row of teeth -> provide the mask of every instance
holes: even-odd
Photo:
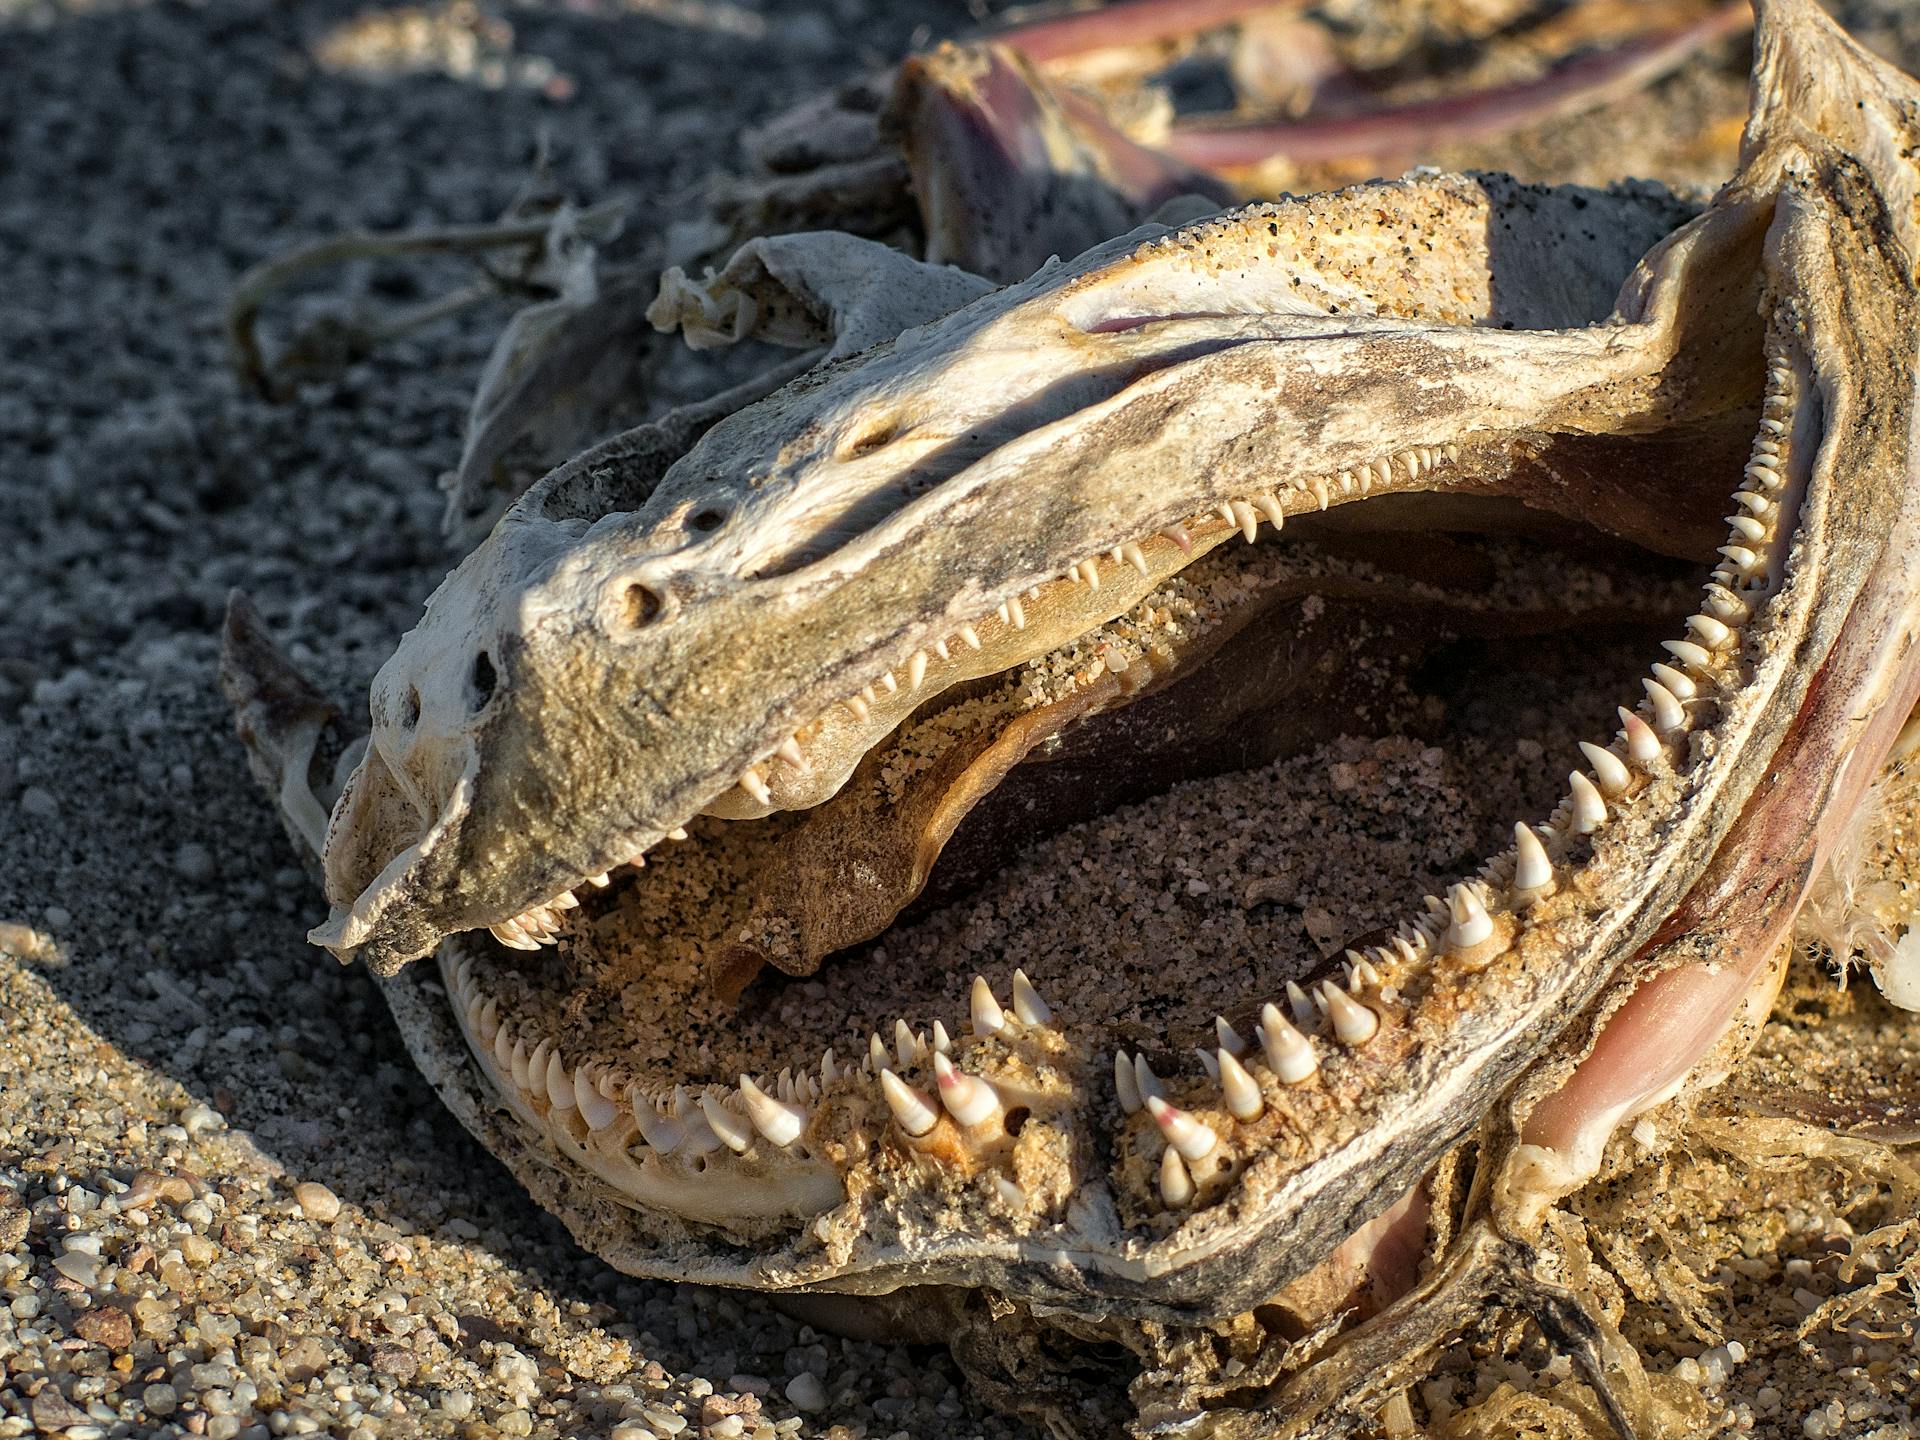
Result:
[[[1338,497],[1365,496],[1400,476],[1413,483],[1446,462],[1458,462],[1461,452],[1456,445],[1413,447],[1334,474],[1289,480],[1288,489],[1312,497],[1322,512]],[[857,694],[837,702],[864,724],[876,706],[904,689],[910,695],[919,690],[935,657],[945,663],[959,645],[978,652],[983,646],[975,622],[913,653],[897,673],[891,668]],[[1249,543],[1255,541],[1263,519],[1278,533],[1283,526],[1287,509],[1276,490],[1221,502],[1215,512],[1167,527],[1159,533],[1189,555],[1194,547],[1193,531],[1216,517],[1231,529],[1238,529]],[[771,804],[768,765],[778,760],[797,772],[806,769],[804,733],[796,733],[782,742],[768,758],[747,767],[735,782],[757,805]],[[1116,567],[1130,566],[1144,576],[1150,573],[1148,558],[1138,542],[1126,542],[1072,564],[1058,579],[1100,590],[1100,561],[1104,559]],[[1043,587],[1038,584],[998,605],[995,616],[1004,628],[1023,631],[1027,624],[1026,605],[1042,598]]]
[[[550,901],[533,906],[507,921],[491,925],[488,930],[496,940],[509,948],[533,951],[548,945],[557,945],[566,923],[567,912],[579,909],[582,892],[607,889],[612,884],[612,870],[590,876],[575,890],[563,892]],[[689,837],[684,827],[676,827],[667,833],[668,840],[683,841]],[[636,853],[626,864],[636,869],[645,867],[645,853]]]
[[[1687,638],[1663,643],[1670,660],[1653,666],[1640,711],[1619,709],[1622,728],[1611,746],[1579,742],[1587,769],[1570,772],[1567,795],[1544,826],[1515,825],[1513,848],[1484,865],[1478,879],[1453,885],[1445,899],[1426,897],[1424,915],[1404,924],[1388,944],[1345,954],[1346,989],[1328,980],[1310,998],[1296,983],[1287,985],[1291,1022],[1272,1002],[1264,1006],[1251,1048],[1224,1018],[1216,1018],[1217,1049],[1198,1054],[1223,1111],[1238,1123],[1258,1120],[1268,1104],[1249,1065],[1262,1063],[1282,1086],[1304,1085],[1318,1073],[1320,1060],[1304,1030],[1319,1016],[1329,1021],[1335,1038],[1352,1049],[1364,1047],[1379,1031],[1380,1013],[1353,996],[1373,987],[1390,1004],[1396,993],[1385,981],[1402,969],[1444,955],[1474,966],[1491,963],[1531,907],[1555,892],[1572,842],[1600,831],[1613,817],[1610,808],[1630,799],[1641,776],[1685,753],[1699,704],[1709,699],[1719,677],[1735,664],[1742,630],[1771,589],[1770,560],[1777,548],[1792,372],[1775,365],[1760,427],[1728,524],[1733,534],[1707,584],[1702,610],[1686,620]],[[1165,1142],[1156,1179],[1162,1204],[1177,1211],[1193,1204],[1205,1175],[1217,1173],[1221,1135],[1197,1117],[1171,1104],[1143,1056],[1116,1055],[1113,1083],[1123,1112],[1147,1110]]]
[[[544,1038],[530,1043],[502,1013],[499,998],[486,995],[475,980],[472,957],[462,955],[445,969],[449,992],[473,1045],[491,1055],[501,1076],[510,1078],[525,1100],[537,1101],[553,1112],[577,1114],[588,1131],[607,1131],[629,1123],[652,1152],[695,1160],[723,1149],[744,1155],[761,1139],[778,1150],[805,1155],[799,1144],[822,1098],[833,1088],[854,1080],[875,1083],[897,1126],[911,1139],[928,1135],[946,1113],[965,1131],[987,1123],[1003,1112],[1002,1098],[989,1078],[964,1072],[954,1062],[960,1048],[940,1021],[923,1033],[897,1020],[891,1046],[875,1033],[858,1063],[841,1061],[827,1049],[816,1070],[782,1070],[777,1077],[741,1075],[737,1087],[707,1085],[696,1092],[681,1084],[656,1097],[607,1067],[589,1063],[570,1066],[559,1048]],[[975,1042],[1050,1024],[1053,1012],[1021,971],[1013,972],[1010,1007],[1002,1007],[985,978],[975,977],[970,998],[970,1030]],[[932,1095],[903,1079],[900,1071],[930,1068],[935,1089]]]

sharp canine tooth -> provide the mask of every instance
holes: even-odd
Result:
[[[1643,687],[1653,708],[1654,724],[1660,732],[1670,735],[1685,731],[1687,722],[1685,710],[1670,688],[1655,680],[1643,680]]]
[[[516,1087],[522,1091],[531,1092],[529,1060],[528,1050],[523,1038],[515,1038],[510,1055],[510,1072]]]
[[[1142,549],[1137,543],[1129,542],[1120,547],[1120,556],[1143,576],[1149,574],[1149,565]]]
[[[1202,1159],[1216,1148],[1219,1140],[1212,1129],[1158,1096],[1151,1096],[1144,1099],[1145,1107],[1171,1146],[1190,1162]]]
[[[1578,834],[1591,834],[1607,821],[1608,813],[1600,792],[1584,773],[1576,771],[1570,774],[1569,783],[1572,800],[1572,830]]]
[[[1283,528],[1285,517],[1284,508],[1277,495],[1270,493],[1254,497],[1253,504],[1278,532]]]
[[[1175,524],[1166,528],[1160,533],[1179,547],[1183,553],[1190,556],[1193,549],[1193,544],[1191,536],[1184,526]]]
[[[1663,663],[1657,663],[1651,667],[1651,674],[1679,701],[1686,701],[1695,698],[1698,692],[1692,679],[1680,671]]]
[[[1378,1031],[1380,1019],[1372,1009],[1353,1000],[1335,982],[1327,981],[1321,986],[1321,993],[1325,996],[1335,1035],[1344,1043],[1356,1048],[1367,1043]]]
[[[1295,1024],[1301,1026],[1313,1024],[1318,1013],[1304,990],[1297,982],[1287,981],[1285,989]]]
[[[579,902],[571,890],[563,893],[550,902],[550,907],[563,911],[578,908]]]
[[[1444,937],[1444,943],[1448,949],[1456,951],[1469,950],[1486,941],[1493,933],[1493,923],[1472,885],[1456,884],[1450,892],[1450,923]]]
[[[1649,766],[1662,758],[1662,748],[1658,737],[1652,728],[1636,713],[1621,706],[1619,712],[1630,758],[1638,765]]]
[[[739,1087],[747,1114],[756,1129],[772,1144],[783,1148],[792,1144],[804,1131],[808,1117],[807,1111],[800,1105],[780,1100],[768,1095],[745,1074],[739,1077]]]
[[[1750,514],[1757,516],[1765,515],[1772,507],[1772,502],[1765,496],[1744,490],[1737,490],[1733,496],[1734,501]]]
[[[1631,781],[1631,773],[1620,759],[1609,750],[1589,742],[1581,741],[1579,747],[1589,763],[1602,794],[1609,797],[1616,797],[1625,792]]]
[[[1158,1176],[1158,1187],[1163,1203],[1172,1209],[1185,1208],[1193,1198],[1194,1186],[1188,1169],[1178,1150],[1170,1146],[1163,1153]]]
[[[1708,670],[1711,664],[1711,656],[1709,651],[1700,645],[1690,641],[1678,640],[1662,641],[1663,648],[1688,667],[1704,672]]]
[[[846,706],[854,715],[857,720],[864,722],[870,718],[871,711],[868,702],[858,696],[852,696],[843,701]]]
[[[541,948],[513,920],[488,927],[490,932],[498,942],[510,948],[529,951]]]
[[[1756,544],[1764,541],[1767,536],[1767,527],[1761,522],[1745,514],[1726,517],[1727,522],[1732,530],[1750,544]]]
[[[946,1056],[936,1053],[933,1064],[941,1102],[959,1124],[970,1127],[984,1122],[999,1111],[999,1100],[991,1085],[983,1079],[958,1071]]]
[[[771,799],[770,790],[756,768],[750,767],[739,777],[738,786],[746,791],[755,802],[762,805],[769,804]]]
[[[1743,572],[1750,572],[1758,566],[1759,558],[1754,552],[1743,546],[1729,544],[1718,548],[1718,553]]]
[[[596,875],[588,877],[588,883],[596,888],[607,888],[611,882],[610,872],[602,872]]]
[[[1217,1016],[1215,1024],[1216,1037],[1219,1047],[1227,1050],[1237,1057],[1245,1053],[1247,1045],[1230,1023],[1223,1017]]]
[[[909,1136],[918,1137],[926,1134],[937,1123],[938,1115],[926,1098],[899,1078],[893,1071],[884,1069],[878,1074],[884,1097],[898,1124]]]
[[[1152,1097],[1164,1098],[1164,1092],[1157,1078],[1143,1054],[1136,1053],[1133,1058],[1135,1077],[1135,1087],[1143,1102]]]
[[[821,1085],[831,1085],[839,1078],[840,1072],[833,1049],[829,1047],[823,1053],[819,1069]]]
[[[903,1019],[897,1019],[894,1028],[894,1052],[900,1069],[910,1068],[918,1059],[920,1043],[912,1030]]]
[[[1237,528],[1239,523],[1231,501],[1222,501],[1217,507],[1216,512],[1229,528]]]
[[[1116,1051],[1114,1065],[1114,1081],[1119,1103],[1124,1114],[1134,1114],[1141,1108],[1142,1100],[1136,1081],[1133,1062],[1124,1050]]]
[[[496,1060],[498,1070],[511,1077],[512,1072],[512,1057],[516,1039],[511,1026],[503,1024],[496,1030],[492,1044],[492,1052]]]
[[[776,750],[776,755],[793,769],[797,770],[804,769],[806,765],[805,755],[795,736],[789,736]]]
[[[1223,1047],[1216,1054],[1219,1072],[1219,1081],[1227,1109],[1237,1120],[1248,1121],[1258,1118],[1265,1107],[1258,1085],[1230,1051]]]
[[[951,1039],[942,1022],[936,1019],[931,1026],[931,1048],[935,1053],[950,1054],[952,1049]]]
[[[969,648],[977,651],[982,648],[982,642],[972,625],[962,625],[957,632],[962,640]]]
[[[698,1102],[699,1108],[713,1132],[734,1153],[744,1153],[751,1145],[753,1137],[752,1130],[710,1093],[703,1093]]]
[[[555,1109],[574,1108],[577,1104],[575,1085],[572,1077],[567,1070],[558,1051],[549,1052],[544,1071],[544,1084],[549,1100]]]
[[[675,1121],[663,1115],[653,1102],[635,1092],[630,1098],[637,1127],[650,1148],[663,1155],[670,1154],[680,1146],[685,1136],[682,1127]]]
[[[998,1033],[1005,1025],[1005,1016],[990,987],[983,977],[975,976],[970,993],[970,1023],[972,1032],[977,1036],[986,1037]]]
[[[1309,1041],[1283,1017],[1275,1005],[1268,1003],[1263,1005],[1258,1036],[1264,1056],[1277,1078],[1287,1085],[1301,1084],[1318,1070],[1318,1063]]]
[[[591,1130],[602,1130],[614,1123],[619,1113],[619,1106],[602,1094],[590,1078],[586,1067],[582,1066],[575,1074],[575,1100],[577,1108]]]
[[[1539,898],[1553,888],[1555,876],[1552,863],[1538,834],[1527,824],[1517,823],[1514,830],[1516,855],[1513,882],[1513,891],[1517,902]]]
[[[1016,969],[1013,976],[1012,995],[1015,1016],[1024,1025],[1044,1025],[1052,1019],[1052,1012],[1034,989],[1023,970]]]
[[[944,662],[950,660],[951,656],[948,641],[944,638],[934,642],[933,651]]]
[[[1689,617],[1686,623],[1689,629],[1701,643],[1710,649],[1719,649],[1727,645],[1733,634],[1726,624],[1710,615],[1700,613]]]
[[[918,650],[910,658],[907,665],[907,685],[909,690],[916,690],[925,679],[929,662],[925,650]]]
[[[1016,597],[1008,600],[1005,606],[1014,629],[1024,629],[1027,622],[1022,601]]]
[[[1217,1061],[1214,1056],[1201,1047],[1195,1046],[1194,1052],[1201,1062],[1203,1069],[1212,1083],[1219,1084],[1220,1074]]]
[[[1230,503],[1230,508],[1245,539],[1249,542],[1256,540],[1260,516],[1247,501],[1237,500]]]

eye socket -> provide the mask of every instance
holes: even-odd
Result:
[[[476,655],[471,676],[471,683],[474,696],[473,710],[477,712],[486,705],[494,693],[497,683],[497,673],[488,653],[483,649]]]
[[[628,585],[622,594],[619,612],[620,623],[628,629],[639,629],[649,624],[659,616],[663,607],[663,600],[659,593],[647,585],[635,582]]]
[[[693,514],[688,521],[690,528],[703,533],[710,533],[720,528],[726,521],[728,517],[726,510],[716,507],[708,506]]]

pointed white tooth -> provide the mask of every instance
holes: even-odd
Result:
[[[1524,823],[1517,823],[1514,828],[1516,857],[1512,887],[1516,903],[1527,903],[1542,897],[1553,888],[1555,881],[1553,865],[1537,832]]]
[[[1215,1028],[1217,1045],[1238,1057],[1246,1052],[1246,1043],[1230,1023],[1224,1017],[1216,1016]]]
[[[936,656],[944,662],[949,661],[951,657],[948,640],[943,638],[934,642],[933,650]]]
[[[683,1084],[674,1088],[671,1107],[673,1117],[680,1126],[683,1138],[682,1144],[690,1156],[696,1157],[710,1153],[722,1147],[725,1142],[704,1116],[702,1105],[694,1101]]]
[[[512,1078],[517,1088],[521,1091],[531,1093],[532,1087],[528,1048],[523,1038],[516,1038],[511,1050],[509,1067]]]
[[[1698,692],[1692,679],[1680,671],[1663,663],[1656,663],[1651,668],[1652,675],[1676,699],[1683,702],[1695,698]]]
[[[1023,1210],[1027,1202],[1025,1191],[1015,1182],[1005,1175],[995,1174],[994,1183],[997,1195],[1008,1208],[1016,1210]]]
[[[1228,1112],[1241,1121],[1250,1121],[1259,1117],[1265,1107],[1258,1085],[1233,1054],[1223,1047],[1217,1051],[1219,1082]]]
[[[1590,742],[1580,741],[1579,747],[1593,771],[1598,787],[1604,796],[1617,797],[1626,791],[1631,782],[1631,773],[1623,761],[1609,750]]]
[[[808,1118],[807,1109],[795,1103],[780,1100],[768,1095],[745,1074],[739,1078],[739,1088],[748,1117],[756,1129],[773,1145],[783,1148],[792,1144],[804,1132]]]
[[[1253,504],[1272,525],[1277,532],[1283,528],[1285,517],[1284,507],[1277,495],[1270,493],[1254,497]]]
[[[1710,653],[1700,645],[1690,641],[1670,640],[1662,642],[1662,646],[1673,656],[1684,664],[1696,670],[1705,672],[1709,667],[1711,662]]]
[[[1601,792],[1584,773],[1576,771],[1570,774],[1569,783],[1572,802],[1571,812],[1573,832],[1577,834],[1591,834],[1607,822],[1608,814]]]
[[[1670,735],[1685,731],[1687,722],[1686,713],[1683,706],[1668,687],[1653,679],[1646,679],[1641,682],[1652,706],[1654,724],[1659,732]]]
[[[865,722],[870,718],[871,709],[867,701],[859,696],[849,696],[842,702],[858,721]]]
[[[892,1071],[883,1069],[878,1076],[887,1103],[903,1131],[911,1137],[922,1136],[932,1129],[939,1117],[926,1097],[902,1080]]]
[[[972,625],[962,625],[957,632],[962,641],[971,649],[977,651],[982,648],[982,642]]]
[[[1114,1068],[1114,1082],[1119,1103],[1124,1114],[1134,1114],[1141,1108],[1142,1100],[1136,1081],[1133,1061],[1123,1049],[1115,1053]]]
[[[1244,538],[1249,542],[1256,540],[1260,516],[1252,505],[1242,500],[1230,501],[1230,507]]]
[[[1746,490],[1735,491],[1732,499],[1748,513],[1757,517],[1766,515],[1773,507],[1772,502],[1768,497]]]
[[[999,1099],[991,1084],[982,1078],[959,1071],[945,1055],[936,1052],[933,1063],[939,1096],[943,1105],[959,1124],[970,1127],[985,1122],[1000,1110]]]
[[[1620,707],[1618,711],[1629,756],[1634,763],[1642,767],[1650,766],[1662,758],[1663,751],[1658,736],[1650,725],[1633,711]]]
[[[822,1085],[830,1086],[838,1079],[841,1072],[833,1049],[829,1047],[823,1053],[819,1068],[820,1081]]]
[[[1390,483],[1392,476],[1392,467],[1390,459],[1377,459],[1372,464],[1372,472],[1375,483],[1382,484]]]
[[[1310,1078],[1318,1069],[1318,1062],[1310,1042],[1282,1016],[1277,1006],[1267,1002],[1262,1008],[1258,1037],[1269,1067],[1283,1084],[1296,1085]]]
[[[933,1052],[943,1054],[951,1054],[952,1048],[952,1042],[949,1034],[941,1021],[936,1020],[932,1023],[930,1044]]]
[[[1450,921],[1442,943],[1453,952],[1469,950],[1483,943],[1493,935],[1494,925],[1474,887],[1463,883],[1452,887],[1449,898]]]
[[[1320,510],[1324,512],[1329,506],[1331,497],[1330,490],[1327,480],[1323,477],[1315,476],[1308,481],[1308,487],[1314,496]]]
[[[583,1066],[574,1073],[575,1105],[591,1130],[602,1130],[613,1124],[619,1114],[619,1107],[601,1092],[587,1068]]]
[[[1097,592],[1100,586],[1097,559],[1090,557],[1081,563],[1079,568],[1082,580],[1088,586],[1091,591]]]
[[[699,1107],[710,1128],[723,1144],[736,1153],[744,1153],[752,1144],[753,1135],[750,1127],[710,1093],[703,1093],[699,1100]]]
[[[588,877],[587,883],[596,888],[607,888],[611,883],[610,872],[603,872]]]
[[[1015,1016],[1022,1024],[1031,1026],[1048,1024],[1052,1017],[1052,1012],[1033,987],[1023,970],[1015,969],[1012,984],[1012,997]]]
[[[1697,639],[1699,643],[1710,649],[1724,649],[1733,638],[1734,633],[1727,624],[1708,614],[1700,613],[1688,617],[1686,623],[1689,630]]]
[[[1748,515],[1740,514],[1726,517],[1731,530],[1749,545],[1759,544],[1766,539],[1768,532],[1766,525]]]
[[[680,1147],[685,1137],[683,1129],[679,1123],[662,1114],[650,1100],[636,1090],[629,1096],[638,1129],[649,1147],[663,1155],[670,1154]]]
[[[557,1049],[550,1052],[547,1058],[544,1073],[544,1086],[550,1102],[556,1109],[566,1109],[575,1107],[577,1103],[576,1089],[573,1077],[563,1062]]]
[[[1353,1000],[1335,982],[1327,981],[1321,986],[1321,993],[1325,996],[1335,1035],[1343,1043],[1356,1048],[1365,1045],[1377,1033],[1379,1026],[1378,1016],[1372,1009]]]
[[[1309,998],[1306,992],[1297,982],[1287,981],[1285,990],[1293,1016],[1294,1024],[1301,1026],[1314,1024],[1318,1013]]]
[[[517,1038],[511,1025],[503,1024],[496,1030],[492,1044],[492,1052],[495,1058],[497,1071],[509,1078],[512,1074],[512,1057]]]
[[[1717,582],[1706,587],[1706,606],[1713,616],[1731,626],[1743,624],[1751,617],[1751,608],[1744,599],[1728,586],[1727,580],[1733,578],[1724,570],[1715,570]]]
[[[1170,1145],[1163,1153],[1158,1172],[1158,1187],[1163,1204],[1172,1209],[1182,1209],[1188,1206],[1193,1198],[1195,1189],[1189,1170],[1179,1151]]]
[[[1223,501],[1217,506],[1216,513],[1229,528],[1237,528],[1238,520],[1230,501]]]
[[[1143,1102],[1150,1097],[1164,1097],[1164,1091],[1158,1079],[1143,1054],[1136,1053],[1133,1058],[1133,1064],[1135,1075],[1135,1087]]]
[[[497,997],[487,997],[481,1008],[478,1023],[478,1031],[484,1043],[492,1043],[499,1030],[499,1001]]]
[[[566,891],[549,903],[549,908],[562,911],[578,908],[580,900],[570,891]]]
[[[878,703],[878,695],[874,685],[867,685],[860,693],[860,698],[870,706]]]
[[[1724,557],[1743,573],[1750,573],[1759,565],[1759,558],[1753,551],[1743,546],[1729,544],[1718,548],[1717,553]]]
[[[1002,623],[1007,625],[1011,625],[1011,617],[1009,605],[1003,602],[998,608],[997,614]]]
[[[497,941],[510,948],[529,951],[540,948],[521,928],[516,921],[510,920],[489,927],[490,932]]]
[[[806,766],[806,758],[796,736],[790,736],[778,746],[774,754],[791,768],[802,771]]]
[[[1217,1085],[1220,1078],[1218,1065],[1214,1055],[1203,1048],[1197,1046],[1192,1048],[1200,1061],[1209,1081]]]
[[[1163,536],[1176,544],[1183,554],[1191,556],[1193,550],[1193,544],[1191,536],[1184,526],[1174,525],[1166,528],[1161,532]]]
[[[1217,1148],[1218,1138],[1212,1129],[1157,1095],[1144,1099],[1145,1107],[1170,1145],[1189,1161],[1199,1161]]]
[[[747,792],[754,801],[762,805],[770,803],[771,797],[769,788],[756,768],[750,767],[739,776],[738,786]]]
[[[975,1036],[985,1037],[997,1034],[1005,1025],[1005,1015],[984,978],[976,975],[972,983],[970,994],[970,1028]]]
[[[1133,542],[1127,542],[1120,547],[1121,558],[1143,576],[1149,574],[1149,564],[1140,545]]]
[[[1013,621],[1013,628],[1017,630],[1023,630],[1027,628],[1027,607],[1018,600],[1008,600],[1007,605],[1007,614]]]
[[[879,683],[880,687],[889,695],[896,694],[900,689],[899,683],[891,669],[882,673]]]
[[[892,1062],[884,1043],[877,1033],[871,1033],[869,1041],[869,1058],[871,1066],[876,1070],[888,1068]]]
[[[925,650],[917,650],[910,658],[907,665],[907,686],[910,691],[917,690],[924,680],[928,669],[929,660]]]
[[[899,1067],[904,1070],[915,1064],[918,1058],[919,1042],[913,1031],[903,1019],[897,1019],[894,1028],[894,1054]]]

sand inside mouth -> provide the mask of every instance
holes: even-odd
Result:
[[[699,1084],[817,1065],[824,1047],[857,1060],[875,1032],[890,1043],[897,1020],[960,1032],[976,972],[1004,991],[1013,968],[1024,968],[1067,1025],[1097,1025],[1110,1044],[1168,1057],[1211,1039],[1213,1019],[1330,965],[1344,948],[1500,848],[1514,819],[1550,810],[1577,755],[1571,737],[1604,733],[1694,586],[1689,566],[1498,538],[1313,535],[1303,528],[1278,541],[1215,550],[1113,625],[942,706],[853,782],[897,795],[980,707],[1022,707],[1069,694],[1095,659],[1169,624],[1195,633],[1263,587],[1287,596],[1218,650],[1213,667],[1118,714],[1152,728],[1253,684],[1247,668],[1286,656],[1293,669],[1269,690],[1269,713],[1238,716],[1211,755],[1194,758],[1183,737],[1089,726],[1036,749],[995,798],[962,822],[923,899],[882,935],[815,962],[766,968],[729,987],[715,960],[744,939],[762,944],[767,894],[800,885],[855,887],[867,878],[842,857],[807,868],[809,812],[747,822],[696,820],[687,841],[662,846],[628,882],[586,899],[560,949],[528,954],[478,946],[482,989],[643,1082]],[[1122,746],[1135,791],[1167,793],[1080,820],[1071,804]],[[1435,626],[1431,615],[1468,595],[1494,620]],[[1241,739],[1266,751],[1247,769],[1232,768]]]

